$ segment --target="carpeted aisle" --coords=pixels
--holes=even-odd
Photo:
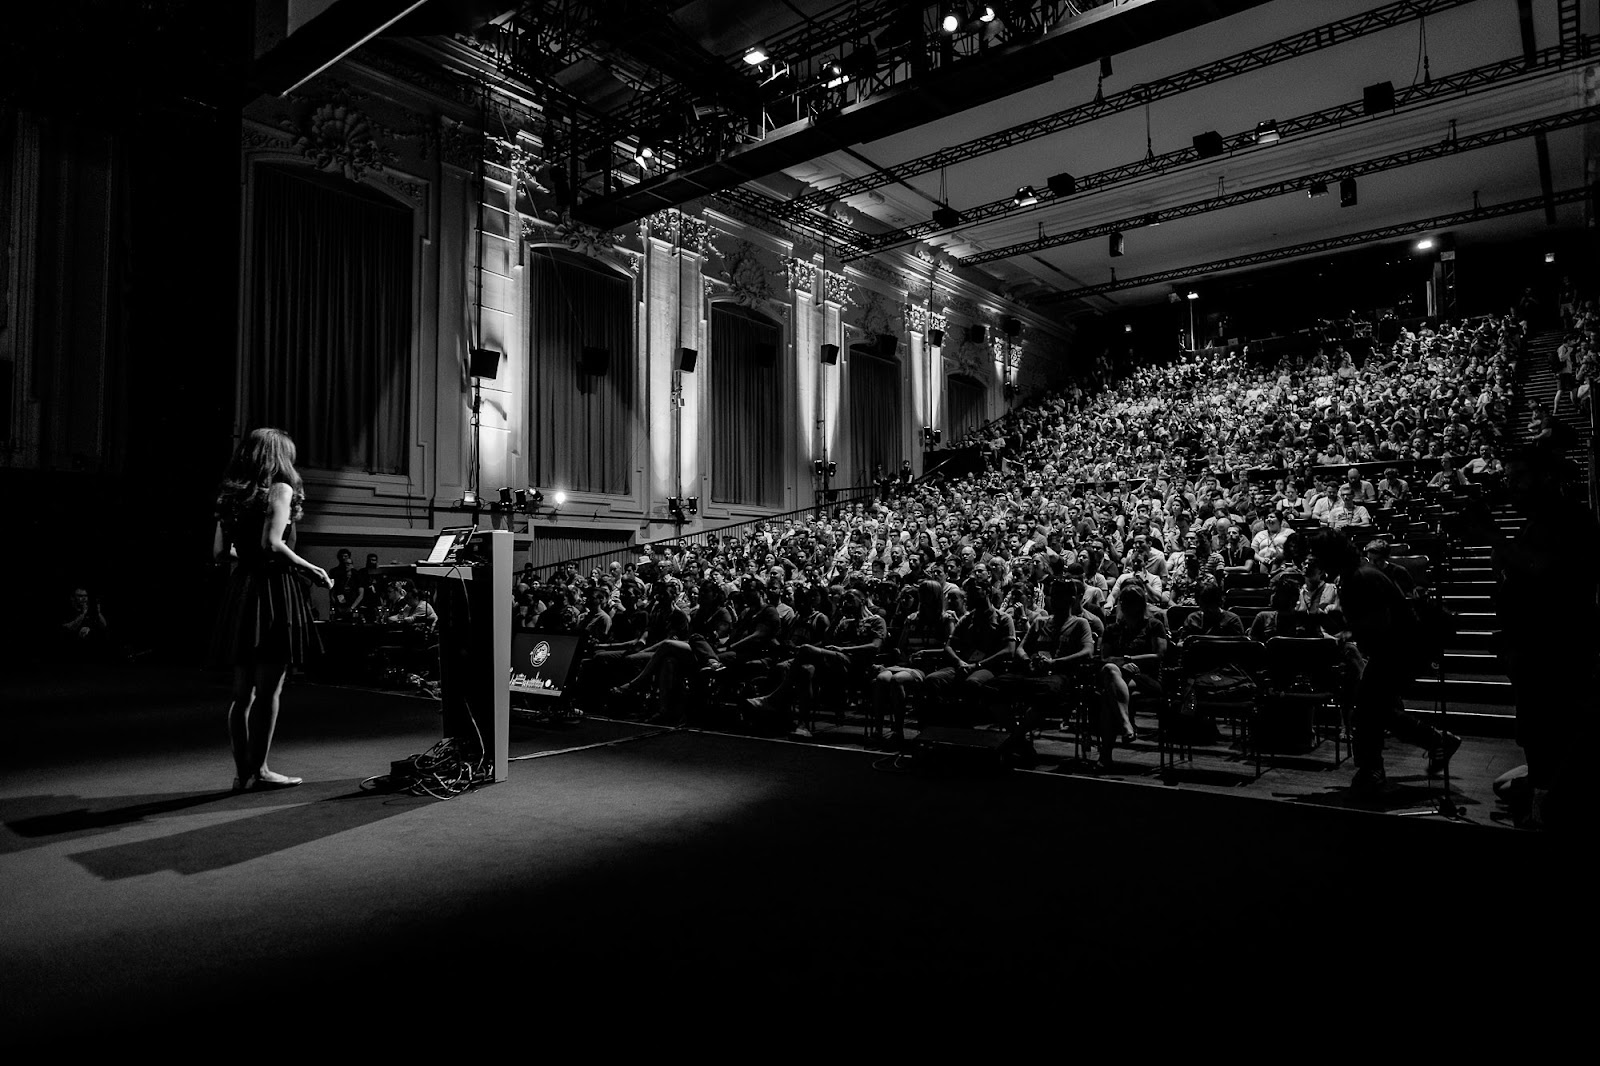
[[[153,712],[163,744],[142,742],[137,718],[110,721],[102,708],[77,709],[98,731],[81,753],[8,751],[0,797],[0,1009],[9,1032],[40,1035],[61,1026],[220,1025],[228,1003],[269,1002],[283,1025],[357,1030],[380,1013],[391,1030],[449,1013],[518,1017],[532,1004],[598,1013],[643,1004],[848,1004],[1000,989],[1072,1002],[1104,989],[1108,975],[1186,974],[1185,982],[1286,972],[1314,985],[1369,965],[1371,949],[1420,974],[1443,964],[1489,965],[1506,944],[1498,929],[1532,937],[1560,918],[1546,880],[1555,847],[1538,836],[1047,775],[941,779],[897,771],[892,758],[682,731],[512,764],[510,781],[444,802],[360,791],[361,779],[437,739],[432,707],[425,702],[302,687],[290,695],[274,764],[307,777],[307,785],[277,793],[229,797],[213,691],[200,685]],[[597,722],[518,732],[520,752],[621,739],[640,728]],[[71,708],[25,729],[37,741],[71,734]],[[1524,887],[1544,894],[1546,912],[1512,920]]]

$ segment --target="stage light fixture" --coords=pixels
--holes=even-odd
[[[515,489],[516,507],[517,511],[526,510],[528,503],[528,492],[524,489]]]
[[[847,80],[842,65],[835,59],[831,57],[823,61],[821,78],[826,88],[836,88],[845,84]]]
[[[1543,257],[1545,264],[1553,264],[1556,260],[1556,256],[1554,252],[1546,252]]]
[[[1054,197],[1061,197],[1071,195],[1076,192],[1076,180],[1073,174],[1063,172],[1052,176],[1047,179],[1047,185]]]
[[[1126,323],[1128,324],[1124,324],[1123,330],[1125,333],[1129,333],[1133,332],[1133,327],[1131,323]]]
[[[476,493],[471,490],[464,490],[460,503],[463,508],[476,508],[478,505],[478,498]]]
[[[512,506],[513,502],[512,489],[508,486],[498,488],[499,505],[508,509]]]
[[[675,521],[680,522],[685,521],[685,515],[680,497],[672,496],[667,498],[667,506],[670,514]]]
[[[837,463],[834,461],[828,461],[826,464],[826,473],[829,478],[833,477],[837,475]]]
[[[537,489],[533,489],[529,500],[534,508],[540,507],[544,499],[543,493]]]
[[[1123,233],[1119,232],[1114,232],[1109,235],[1108,244],[1110,257],[1122,257],[1124,253],[1125,238]]]
[[[696,496],[691,496],[687,498],[686,504],[687,512],[691,515],[697,514],[699,509],[699,498]]]
[[[979,6],[977,21],[985,24],[993,22],[998,17],[995,9],[992,5],[984,4]],[[1109,65],[1109,59],[1102,61]]]
[[[743,62],[752,67],[759,67],[770,59],[768,52],[761,46],[757,45],[747,50],[743,57]]]
[[[554,498],[554,502],[557,507],[564,505],[567,500],[567,494],[563,491],[556,491]]]
[[[637,150],[636,155],[636,161],[641,166],[649,166],[655,154],[653,150],[649,145],[641,144]]]
[[[1113,76],[1112,61],[1109,55],[1101,56],[1100,63],[1100,77],[1105,78]]]
[[[1435,248],[1435,241],[1431,238],[1423,238],[1414,245],[1416,251],[1427,251]]]
[[[935,209],[932,213],[932,221],[941,229],[953,228],[959,225],[961,221],[961,213],[945,205]]]
[[[1340,181],[1340,199],[1341,207],[1349,207],[1356,206],[1358,202],[1356,178],[1345,178]]]
[[[1265,145],[1277,143],[1281,138],[1275,120],[1265,120],[1257,123],[1255,131],[1255,140],[1258,145]]]
[[[1198,292],[1192,290],[1187,292],[1186,297],[1190,301],[1197,300],[1199,297]]]
[[[1032,205],[1038,203],[1038,198],[1031,186],[1023,186],[1017,189],[1012,201],[1014,206],[1019,207]]]
[[[1328,194],[1329,190],[1327,183],[1323,181],[1316,181],[1309,184],[1307,192],[1309,198],[1316,198]]]
[[[948,35],[953,35],[958,32],[961,26],[962,20],[959,14],[952,10],[947,12],[942,16],[940,24],[941,31]]]
[[[824,460],[820,459],[815,459],[812,464],[814,476],[821,478],[824,472]]]

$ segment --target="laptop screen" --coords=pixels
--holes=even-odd
[[[476,527],[457,527],[442,530],[425,561],[426,565],[439,565],[455,562],[461,550],[469,544],[472,536],[476,532]]]
[[[512,634],[510,692],[549,698],[560,698],[569,682],[569,675],[575,667],[582,639],[582,635],[519,631]]]

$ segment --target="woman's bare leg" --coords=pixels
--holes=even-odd
[[[236,790],[251,787],[254,772],[247,724],[255,693],[255,672],[252,667],[240,665],[234,668],[232,697],[227,714],[228,731],[236,772],[234,786]]]
[[[301,780],[273,772],[266,765],[279,711],[281,691],[289,669],[286,664],[263,664],[256,667],[255,682],[256,696],[247,719],[247,726],[251,763],[257,783],[279,785],[299,784]]]

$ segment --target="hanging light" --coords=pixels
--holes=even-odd
[[[641,144],[638,149],[636,155],[636,160],[640,166],[649,166],[655,154],[652,148],[646,144]]]
[[[1257,123],[1255,131],[1255,140],[1258,145],[1266,145],[1276,143],[1280,140],[1276,120],[1265,120]]]
[[[997,16],[995,9],[992,5],[985,4],[980,6],[977,20],[981,23],[987,24],[993,22]]]
[[[771,59],[768,53],[762,46],[756,45],[747,50],[743,57],[743,62],[752,67],[758,67]]]
[[[953,35],[961,29],[962,20],[960,15],[952,9],[947,11],[941,18],[940,28],[946,35]]]
[[[1031,186],[1021,186],[1015,193],[1012,201],[1014,206],[1019,207],[1032,205],[1038,203],[1038,197]]]

